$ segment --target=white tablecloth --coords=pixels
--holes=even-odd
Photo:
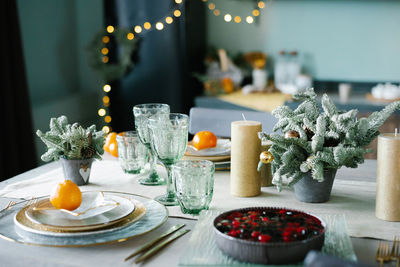
[[[296,200],[292,191],[288,190],[278,193],[274,186],[262,188],[262,192],[258,197],[244,198],[230,196],[229,179],[229,172],[216,172],[215,177],[214,194],[210,209],[219,210],[226,210],[244,207],[259,206],[278,206],[299,209],[317,214],[337,214],[344,213],[346,217],[350,236],[355,237],[367,237],[392,240],[394,235],[400,233],[400,222],[388,222],[380,220],[375,217],[375,196],[376,184],[370,176],[368,181],[353,180],[347,176],[355,173],[353,169],[351,173],[345,169],[339,170],[333,187],[331,199],[325,203],[313,204],[300,202]],[[122,171],[117,160],[104,160],[93,163],[89,185],[81,186],[82,191],[102,190],[128,192],[153,198],[166,192],[165,186],[144,186],[137,183],[138,176],[126,174]],[[36,176],[31,179],[15,183],[7,186],[0,191],[0,196],[14,198],[28,198],[49,195],[52,187],[64,179],[61,167]],[[168,207],[171,216],[194,217],[181,213],[179,207]],[[366,172],[361,165],[358,174],[372,175],[376,172]]]

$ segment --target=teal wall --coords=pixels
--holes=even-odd
[[[222,16],[217,17],[208,12],[208,43],[219,48],[224,48],[232,52],[258,50],[266,52],[270,56],[276,56],[280,50],[296,50],[300,52],[306,69],[318,80],[379,81],[400,81],[400,1],[374,0],[271,0],[262,12],[258,23],[250,25],[246,23],[237,24],[233,22],[228,23],[223,20]],[[217,8],[234,15],[244,15],[250,13],[253,3],[249,1],[216,1]]]
[[[68,116],[70,122],[79,122],[86,126],[98,122],[97,110],[101,104],[101,81],[88,66],[85,48],[95,33],[103,27],[103,0],[97,0],[17,0],[25,61],[26,71],[31,102],[34,129],[48,130],[50,118],[62,115]],[[35,136],[38,157],[45,149],[45,145]]]

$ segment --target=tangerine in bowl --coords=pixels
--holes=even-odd
[[[75,183],[70,180],[64,180],[64,181],[56,185],[53,189],[50,195],[50,201],[53,206],[57,209],[63,209],[71,211],[77,209],[81,205],[82,199],[82,194],[79,188]]]

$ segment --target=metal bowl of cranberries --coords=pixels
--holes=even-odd
[[[216,217],[213,222],[216,242],[222,252],[240,261],[263,264],[284,264],[301,262],[310,250],[321,250],[324,243],[326,223],[318,217],[309,213],[293,209],[270,207],[252,207],[248,208],[238,209],[225,212]]]

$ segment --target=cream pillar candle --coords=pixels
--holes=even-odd
[[[259,161],[259,157],[261,150],[261,141],[258,137],[258,132],[262,132],[262,127],[260,122],[252,121],[236,121],[231,123],[231,170],[230,189],[233,196],[246,197],[257,196],[260,192],[260,174],[257,170],[257,166]]]
[[[377,163],[377,181],[376,204],[376,217],[383,220],[390,221],[400,221],[400,143],[400,134],[387,133],[389,134],[382,134],[378,136]]]

